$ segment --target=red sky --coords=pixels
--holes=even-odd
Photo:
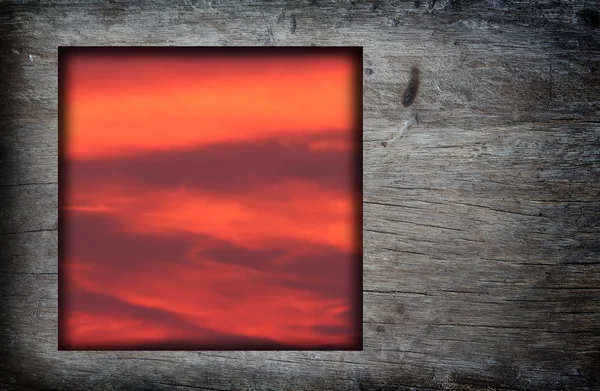
[[[60,344],[62,349],[135,349],[139,348],[222,349],[326,348],[343,349],[360,347],[360,244],[358,240],[361,189],[356,186],[356,158],[361,152],[357,140],[355,72],[361,72],[352,51],[285,52],[281,55],[225,55],[221,52],[137,52],[77,51],[61,52],[61,109],[61,231]]]

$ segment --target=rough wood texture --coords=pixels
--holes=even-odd
[[[2,332],[0,389],[162,389],[251,390],[542,389],[600,389],[600,55],[599,2],[589,1],[380,1],[230,2],[184,0],[173,2],[58,2],[0,1],[0,88],[2,225],[1,232],[3,269],[0,278]],[[57,352],[57,47],[70,45],[350,45],[364,48],[364,352]],[[420,70],[420,87],[412,105],[405,109],[400,102],[413,65]]]

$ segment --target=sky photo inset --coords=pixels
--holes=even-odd
[[[59,48],[59,350],[298,350],[311,349],[354,350],[362,348],[362,147],[361,143],[362,49],[356,48]]]

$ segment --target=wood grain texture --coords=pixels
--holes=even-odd
[[[316,390],[539,389],[600,389],[600,54],[599,3],[594,1],[354,1],[254,2],[182,0],[170,2],[0,1],[0,58],[1,232],[0,316],[2,323],[0,389]],[[364,352],[57,352],[57,47],[71,45],[336,45],[363,46],[364,55]],[[400,103],[414,65],[420,70],[420,87],[412,105],[405,109]]]

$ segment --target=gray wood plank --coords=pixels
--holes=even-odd
[[[1,163],[0,190],[2,197],[0,241],[3,268],[0,280],[2,334],[0,389],[123,389],[288,390],[505,389],[600,389],[600,52],[597,1],[355,1],[253,2],[185,0],[176,2],[4,1],[0,11]],[[364,351],[356,352],[57,352],[57,47],[72,45],[184,45],[363,46],[364,58]],[[421,82],[414,103],[405,109],[400,102],[413,65],[419,68]]]

